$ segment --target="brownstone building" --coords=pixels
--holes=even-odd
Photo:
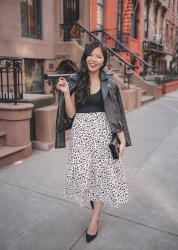
[[[144,2],[139,0],[115,1],[83,0],[22,0],[18,1],[10,0],[0,0],[0,56],[23,58],[24,80],[25,92],[30,93],[44,93],[49,92],[49,86],[44,83],[43,72],[53,72],[61,60],[68,58],[79,64],[80,56],[82,52],[82,47],[79,40],[85,41],[85,35],[81,32],[78,36],[75,28],[70,31],[70,39],[66,36],[65,27],[60,24],[69,24],[76,20],[81,25],[87,30],[90,31],[95,28],[94,22],[99,23],[99,27],[106,31],[113,28],[123,33],[136,32],[137,36],[132,35],[127,45],[135,54],[139,55],[147,62],[151,65],[155,65],[157,74],[162,74],[171,69],[177,70],[177,57],[176,55],[178,30],[177,21],[178,3],[174,0],[144,0]],[[127,52],[120,52],[120,56],[127,59]],[[124,7],[125,12],[124,16],[118,16],[122,14],[120,5]],[[136,60],[139,67],[138,60]]]
[[[63,43],[63,33],[59,25],[63,23],[68,23],[72,21],[78,21],[87,28],[89,25],[89,0],[84,1],[80,0],[22,0],[18,1],[10,0],[0,0],[0,56],[23,58],[23,64],[25,84],[25,91],[28,93],[44,93],[45,89],[43,73],[46,72],[54,71],[60,60],[65,57],[74,58],[79,57],[79,53],[77,49],[73,50],[72,47],[72,43],[67,45]],[[69,48],[66,50],[66,45]]]
[[[174,0],[145,0],[144,9],[144,21],[143,44],[143,51],[145,60],[152,64],[156,66],[156,70],[157,74],[165,74],[165,72],[169,72],[172,68],[172,62],[174,65],[174,70],[176,63],[172,61],[174,61],[177,47],[178,37],[178,1]]]

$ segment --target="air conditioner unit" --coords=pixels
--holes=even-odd
[[[154,34],[153,37],[152,41],[156,43],[159,43],[160,45],[161,41],[161,35],[159,34]]]

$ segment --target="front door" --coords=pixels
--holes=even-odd
[[[70,25],[74,22],[77,22],[79,19],[79,0],[63,0],[63,4],[64,22],[65,35],[64,38],[65,41],[69,41],[71,37],[70,38],[71,29],[72,31],[72,25]],[[75,30],[75,26],[73,29],[74,30]]]
[[[72,24],[70,23],[75,22],[79,20],[79,0],[63,0],[63,6],[64,20],[64,24]]]
[[[25,77],[26,93],[44,93],[44,81],[43,77],[44,71],[44,60],[36,59],[26,59],[24,60],[25,72]]]

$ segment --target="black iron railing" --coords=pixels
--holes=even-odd
[[[163,45],[161,44],[156,43],[152,41],[143,41],[143,50],[152,50],[160,52],[163,52]]]
[[[156,75],[155,78],[154,82],[157,84],[161,84],[168,83],[175,81],[178,81],[178,73],[169,72],[165,74],[161,76],[162,75]]]
[[[0,57],[0,102],[12,103],[17,104],[17,101],[23,99],[23,90],[22,71],[22,59],[16,58]]]
[[[119,62],[123,67],[123,72],[125,82],[129,82],[127,78],[127,72],[129,72],[135,68],[135,66],[127,61],[119,55],[115,51],[105,44],[100,40],[93,34],[89,31],[77,23],[74,23],[69,25],[67,24],[61,24],[60,27],[62,29],[63,33],[63,37],[64,41],[70,41],[75,35],[76,41],[78,41],[81,45],[85,45],[85,43],[92,41],[96,41],[100,43],[101,45],[105,47],[108,53],[108,67],[110,70],[110,60],[111,56],[114,56]],[[70,36],[72,28],[73,27],[75,27],[76,33],[76,37],[74,32],[73,35],[71,38]],[[130,72],[129,75],[130,77]]]
[[[155,67],[150,64],[149,64],[142,58],[136,54],[127,47],[122,43],[118,40],[117,40],[112,36],[105,31],[103,30],[96,30],[98,31],[93,31],[92,34],[94,34],[96,37],[98,34],[102,34],[102,40],[104,44],[108,44],[109,47],[110,46],[112,46],[112,49],[117,52],[127,52],[130,58],[130,60],[133,65],[138,61],[143,70],[142,70],[141,74],[143,77],[148,74],[148,70],[154,72]],[[109,42],[110,43],[112,44],[109,45]]]
[[[117,29],[104,29],[104,31],[110,35],[112,37],[119,41],[124,45],[127,47],[129,42],[130,34],[130,33],[123,32],[120,34],[119,34]],[[100,37],[102,38],[102,33]]]

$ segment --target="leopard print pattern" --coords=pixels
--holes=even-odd
[[[91,200],[105,203],[114,207],[119,207],[121,203],[126,203],[128,200],[128,190],[123,169],[121,160],[113,160],[109,147],[109,145],[111,138],[111,128],[106,116],[105,112],[95,112],[93,113],[77,113],[74,119],[72,127],[72,139],[70,143],[68,160],[66,168],[66,172],[64,188],[64,197],[69,198],[73,198],[78,201],[80,206],[83,207],[85,202]]]

